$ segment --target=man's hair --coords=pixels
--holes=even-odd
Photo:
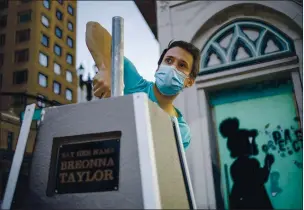
[[[190,75],[191,77],[195,79],[200,69],[200,50],[192,44],[184,41],[171,41],[166,49],[164,49],[159,59],[158,64],[159,66],[162,62],[164,57],[168,50],[175,47],[179,47],[185,50],[191,54],[193,58],[193,62],[192,69]]]

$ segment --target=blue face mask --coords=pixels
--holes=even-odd
[[[160,65],[159,69],[155,74],[155,82],[156,86],[160,92],[162,94],[168,96],[176,95],[183,90],[184,86],[184,82],[187,77],[185,74],[177,70],[175,67],[166,65]]]

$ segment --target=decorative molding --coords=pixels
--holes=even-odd
[[[197,89],[204,89],[210,91],[228,88],[237,84],[245,84],[249,82],[247,81],[251,81],[251,83],[255,83],[259,81],[266,80],[270,80],[276,77],[282,77],[280,76],[286,77],[287,75],[291,75],[291,72],[295,72],[299,70],[299,65],[297,64],[290,64],[285,66],[283,65],[278,67],[278,66],[266,68],[258,69],[254,69],[246,71],[246,75],[241,71],[238,69],[232,74],[227,75],[220,78],[211,78],[203,80],[200,80],[196,85]]]
[[[277,29],[261,21],[253,20],[239,20],[225,26],[218,30],[208,42],[202,50],[200,75],[221,71],[226,69],[249,65],[266,61],[276,58],[283,57],[289,55],[294,55],[295,51],[293,43],[290,38],[289,38]]]
[[[168,1],[159,1],[160,4],[159,9],[160,7],[160,12],[164,12],[164,11],[168,10],[169,6],[170,6],[170,2]]]
[[[303,0],[290,0],[292,1],[302,7],[303,7]]]

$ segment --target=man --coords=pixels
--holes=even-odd
[[[155,73],[155,83],[147,81],[140,76],[132,62],[126,58],[124,58],[124,82],[125,86],[124,91],[124,95],[140,92],[145,92],[148,96],[150,100],[156,103],[166,112],[172,117],[177,117],[181,133],[184,149],[188,148],[191,138],[190,130],[181,113],[178,109],[174,107],[173,102],[180,92],[184,89],[192,86],[199,70],[200,64],[200,51],[193,44],[182,41],[175,41],[168,44],[168,48],[163,51],[158,62],[158,68]],[[105,70],[109,73],[105,74],[101,70],[96,74],[93,80],[94,87],[93,90],[96,97],[110,97],[110,87],[111,81],[109,77],[104,75],[110,75],[110,68]]]

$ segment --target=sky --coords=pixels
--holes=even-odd
[[[91,77],[95,74],[93,68],[94,62],[88,49],[85,42],[86,23],[90,21],[95,21],[99,23],[104,27],[112,34],[112,17],[119,16],[124,19],[124,55],[133,62],[141,76],[150,81],[154,81],[154,73],[157,67],[157,62],[160,54],[159,51],[159,45],[153,34],[137,7],[133,1],[77,1],[77,17],[76,64],[77,69],[82,63],[85,70],[84,79],[86,79],[89,71],[91,76]]]

